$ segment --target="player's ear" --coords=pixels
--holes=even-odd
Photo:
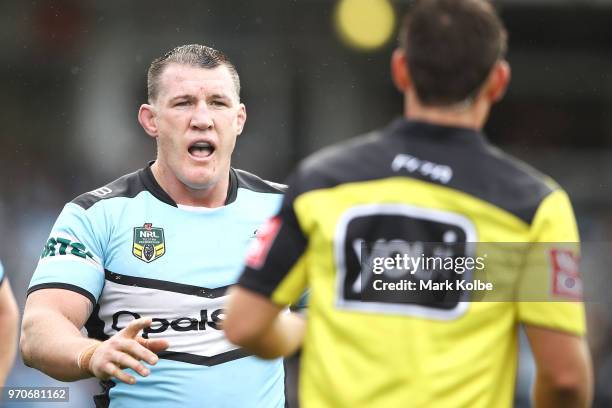
[[[237,135],[239,135],[242,133],[247,117],[246,108],[244,104],[240,102],[239,109],[237,115]]]
[[[506,60],[501,60],[496,62],[490,73],[487,83],[485,91],[490,102],[493,103],[500,101],[504,96],[509,84],[511,76],[511,69],[509,64]]]
[[[409,73],[407,61],[405,53],[401,48],[397,48],[393,53],[391,59],[391,73],[393,81],[396,87],[401,93],[405,93],[411,85],[410,75]]]
[[[141,125],[147,134],[155,138],[158,136],[158,131],[156,121],[156,113],[155,109],[152,105],[146,104],[141,104],[138,114],[138,120]]]

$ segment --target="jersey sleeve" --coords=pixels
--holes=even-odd
[[[518,318],[521,323],[564,331],[583,336],[586,330],[584,306],[582,302],[582,281],[580,273],[580,251],[579,236],[574,215],[569,198],[563,190],[558,189],[546,197],[537,210],[531,229],[532,240],[526,258],[518,289]]]
[[[237,284],[268,297],[275,303],[284,306],[297,303],[307,286],[306,261],[305,253],[307,245],[307,239],[300,225],[294,209],[295,199],[298,195],[299,187],[296,177],[292,177],[290,186],[283,200],[279,213],[267,221],[266,225],[260,229],[257,239],[248,250],[245,269]]]
[[[74,203],[69,203],[64,208],[53,226],[50,236],[43,248],[38,264],[30,283],[28,290],[28,295],[37,290],[47,288],[60,288],[74,291],[83,295],[95,304],[103,288],[104,282],[103,252],[101,232],[99,227],[96,223],[92,210],[86,210]]]
[[[0,262],[0,284],[2,284],[4,280],[5,277],[4,268],[1,261]]]

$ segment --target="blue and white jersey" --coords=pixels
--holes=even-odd
[[[1,285],[3,281],[5,276],[4,271],[4,270],[1,260],[0,262],[0,283]]]
[[[95,308],[85,326],[89,337],[105,340],[126,326],[131,320],[144,316],[153,317],[153,326],[142,333],[145,338],[166,338],[171,346],[159,354],[160,359],[147,378],[128,370],[138,381],[129,386],[117,380],[103,383],[104,393],[96,398],[101,403],[116,407],[281,407],[285,405],[283,360],[265,361],[252,356],[228,342],[218,324],[222,320],[227,288],[236,282],[242,269],[247,246],[255,237],[259,226],[279,209],[284,186],[268,182],[241,170],[231,169],[227,202],[225,206],[214,209],[178,206],[161,188],[148,167],[122,177],[106,186],[80,196],[65,206],[53,228],[29,287],[28,294],[42,288],[60,288],[75,291],[90,299]]]

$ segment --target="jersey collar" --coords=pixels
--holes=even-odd
[[[445,145],[461,145],[469,147],[484,147],[488,145],[485,135],[481,132],[477,130],[468,128],[445,126],[438,125],[422,121],[410,120],[403,118],[398,118],[389,125],[388,130],[389,134],[403,137],[407,137],[414,140],[421,140],[427,143],[433,143]]]
[[[177,207],[177,203],[167,194],[159,184],[152,173],[151,166],[155,161],[150,161],[147,167],[143,168],[139,173],[140,178],[147,190],[155,197],[161,201],[172,206]],[[225,205],[233,203],[237,199],[238,183],[237,176],[234,169],[230,166],[229,182],[227,195]]]

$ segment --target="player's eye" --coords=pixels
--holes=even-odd
[[[185,106],[189,105],[190,102],[188,101],[179,101],[177,102],[176,102],[174,106]]]

